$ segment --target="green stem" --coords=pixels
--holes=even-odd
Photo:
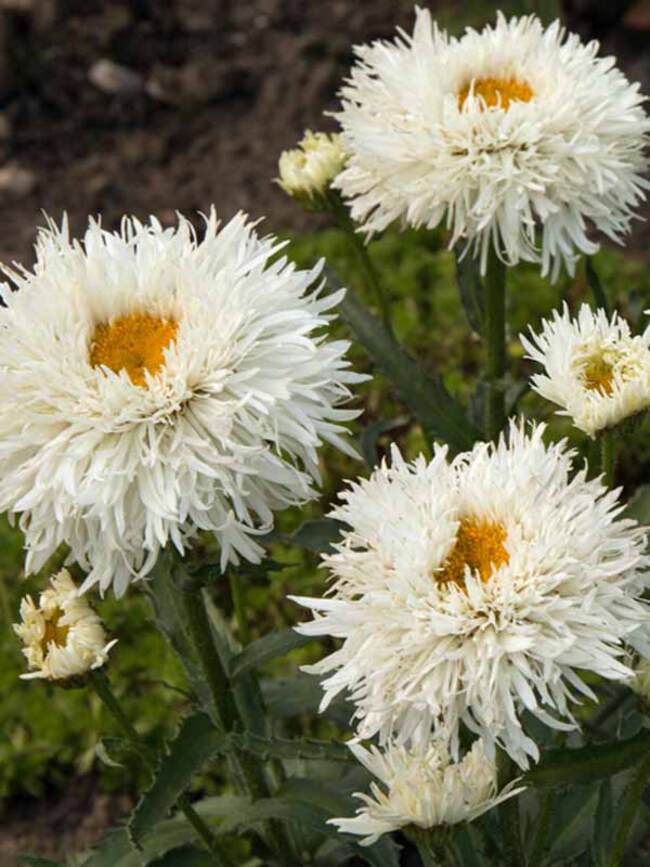
[[[487,271],[484,279],[485,299],[484,328],[486,397],[484,414],[485,420],[485,433],[489,440],[495,440],[505,425],[505,403],[504,378],[506,371],[505,287],[506,283],[506,267],[492,249],[488,256]]]
[[[502,834],[504,857],[504,867],[526,867],[527,862],[522,843],[519,808],[519,798],[509,798],[498,807]],[[497,758],[499,769],[499,786],[500,790],[517,776],[517,769],[514,763],[504,751],[499,750]]]
[[[448,844],[448,837],[445,829],[441,828],[423,829],[412,824],[406,831],[407,836],[416,846],[424,867],[451,867],[455,862],[455,857],[452,862],[449,860],[450,850]]]
[[[611,488],[614,484],[616,457],[616,444],[614,435],[610,430],[605,430],[600,434],[601,448],[601,470],[603,477],[603,481],[606,486]]]
[[[545,858],[545,851],[547,847],[547,841],[548,833],[552,817],[555,800],[555,793],[552,789],[543,793],[540,813],[537,819],[537,825],[530,850],[529,863],[530,867],[541,867]]]
[[[610,867],[619,867],[625,854],[628,838],[636,817],[642,796],[650,778],[650,753],[642,761],[635,775],[629,784],[625,793],[622,812],[612,851],[610,862]]]
[[[380,280],[378,273],[369,255],[366,245],[357,231],[346,206],[337,195],[332,201],[332,211],[338,225],[351,242],[363,271],[366,284],[375,298],[380,311],[383,322],[387,330],[393,335],[389,300]]]
[[[137,732],[126,715],[111,688],[110,683],[105,673],[100,670],[90,671],[89,683],[104,705],[114,718],[127,740],[148,769],[153,773],[155,757],[153,753]],[[216,867],[230,867],[230,862],[221,849],[218,842],[208,827],[194,809],[184,794],[177,799],[176,803],[214,858]]]
[[[212,721],[222,732],[228,732],[237,726],[245,728],[234,701],[229,680],[214,642],[201,587],[186,580],[181,585],[183,589],[185,608],[193,644],[196,649],[211,695],[213,707]],[[231,770],[240,787],[246,791],[254,801],[272,796],[262,765],[250,754],[235,751],[228,756]],[[265,826],[268,844],[275,854],[288,867],[297,863],[293,857],[291,844],[282,823],[271,819]]]
[[[250,633],[247,622],[245,600],[240,577],[234,569],[230,569],[228,575],[234,611],[237,625],[239,641],[243,645],[250,643]]]

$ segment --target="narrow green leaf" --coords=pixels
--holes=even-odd
[[[605,779],[634,766],[650,752],[650,731],[644,730],[634,737],[625,740],[604,744],[590,745],[577,749],[560,749],[544,751],[538,765],[526,773],[523,778],[524,784],[537,787],[541,787],[589,783]]]
[[[355,762],[354,758],[345,744],[334,741],[322,741],[314,739],[300,738],[293,739],[271,738],[261,738],[249,733],[241,733],[233,732],[228,736],[226,745],[227,749],[233,749],[254,754],[260,761],[266,761],[273,758],[283,759],[344,762]]]
[[[473,256],[469,255],[462,256],[455,251],[456,273],[461,301],[471,328],[479,335],[483,333],[484,300],[479,263]]]
[[[391,419],[381,419],[365,427],[360,437],[360,446],[365,462],[370,469],[374,469],[378,462],[378,441],[381,436],[388,432],[407,425],[409,421],[409,417],[404,415]]]
[[[183,846],[172,850],[154,861],[149,862],[150,867],[214,867],[214,859],[209,852],[190,846]]]
[[[285,630],[273,632],[247,645],[245,649],[230,660],[230,674],[232,678],[237,678],[242,674],[260,667],[272,659],[283,656],[292,650],[310,642],[314,638],[300,635],[293,629],[285,629]]]
[[[593,826],[593,821],[598,799],[598,786],[593,784],[572,787],[558,798],[555,804],[549,838],[551,842],[550,851],[551,863],[572,861],[589,848]]]
[[[178,734],[168,747],[168,753],[161,760],[155,772],[152,785],[142,796],[131,816],[128,825],[128,830],[135,845],[140,847],[146,834],[165,818],[179,797],[189,785],[194,775],[210,757],[223,747],[224,735],[218,732],[208,716],[203,713],[197,713],[184,719]]]
[[[592,292],[595,304],[597,308],[602,308],[609,317],[610,313],[610,307],[603,287],[593,263],[593,258],[589,256],[585,256],[585,270],[587,283]]]
[[[323,692],[318,680],[312,676],[303,673],[285,678],[271,678],[262,681],[261,685],[267,708],[270,715],[273,719],[286,719],[306,713],[319,713],[319,707],[323,697]],[[323,713],[322,716],[335,722],[343,728],[348,727],[354,710],[353,705],[342,696],[338,696]]]
[[[330,551],[333,544],[340,541],[342,524],[331,519],[317,519],[319,520],[305,521],[289,538],[289,543],[316,553],[324,553]]]
[[[440,377],[432,377],[425,373],[402,346],[395,339],[378,319],[372,315],[352,290],[348,289],[339,307],[340,315],[375,362],[379,368],[395,387],[400,396],[421,423],[427,438],[444,440],[455,450],[460,451],[471,448],[476,441],[483,438],[482,432],[467,418],[461,405],[449,394]],[[333,288],[341,287],[341,283],[332,271],[328,268],[328,281]]]
[[[595,867],[610,867],[610,854],[613,837],[613,824],[614,810],[611,780],[607,779],[600,784],[598,800],[594,821],[593,842],[593,858]]]
[[[95,753],[98,759],[108,767],[117,768],[124,768],[128,757],[134,750],[131,746],[124,738],[104,737],[99,740],[95,748]]]

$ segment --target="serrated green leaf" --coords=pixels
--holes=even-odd
[[[478,334],[482,334],[483,330],[484,304],[483,286],[481,280],[479,262],[470,255],[463,256],[455,250],[456,273],[461,301],[470,326]]]
[[[273,659],[283,656],[294,649],[315,640],[311,637],[300,635],[293,628],[273,632],[247,645],[245,649],[232,658],[230,662],[230,676],[234,679],[247,672],[258,668]]]
[[[189,785],[194,775],[223,745],[225,735],[217,731],[209,717],[203,713],[196,713],[184,720],[176,737],[168,746],[168,752],[160,761],[154,773],[154,778],[151,786],[142,796],[131,816],[128,825],[128,831],[135,845],[140,846],[146,834],[152,831],[167,815],[179,797]]]
[[[549,837],[552,842],[550,848],[551,861],[571,860],[576,858],[589,847],[593,824],[593,820],[598,798],[598,785],[577,786],[564,793],[556,802]]]
[[[609,303],[600,279],[594,266],[592,257],[586,255],[585,260],[585,270],[587,283],[592,292],[595,304],[597,308],[602,308],[609,317],[610,313]]]
[[[87,860],[83,862],[82,867],[141,867],[162,856],[169,851],[189,843],[196,843],[196,832],[183,816],[177,816],[158,824],[153,832],[147,835],[142,844],[142,850],[138,852],[134,850],[130,842],[126,828],[122,827],[109,830],[99,841]],[[204,799],[192,805],[196,812],[206,821],[223,818],[238,811],[250,802],[247,798],[232,796],[224,796]]]
[[[409,416],[403,415],[393,419],[381,419],[365,427],[360,436],[360,448],[366,464],[370,469],[374,469],[378,462],[378,440],[382,435],[395,429],[403,427],[409,423]]]
[[[456,452],[470,449],[475,442],[483,438],[483,434],[467,417],[461,405],[449,394],[440,377],[426,374],[376,317],[366,308],[355,293],[349,288],[339,306],[340,315],[383,373],[393,385],[403,400],[420,422],[428,438],[446,441]],[[340,287],[341,283],[332,271],[328,268],[328,282],[334,288]]]
[[[605,744],[590,745],[576,749],[560,749],[543,751],[539,764],[524,775],[523,784],[540,787],[591,783],[601,781],[633,766],[650,751],[650,731],[642,731],[633,738]]]

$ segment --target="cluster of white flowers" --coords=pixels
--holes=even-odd
[[[346,154],[343,147],[340,134],[314,133],[308,129],[297,148],[283,152],[279,161],[279,184],[287,194],[306,204],[321,202],[336,178],[342,170],[346,161]]]
[[[572,274],[578,253],[593,253],[597,247],[586,233],[587,220],[611,238],[621,238],[648,186],[644,151],[650,126],[637,85],[631,85],[610,59],[597,57],[598,43],[582,44],[576,35],[566,36],[558,21],[546,29],[534,15],[508,20],[500,13],[495,24],[454,39],[438,29],[427,10],[417,10],[413,36],[401,32],[394,42],[379,41],[356,48],[358,59],[342,92],[342,109],[337,115],[349,161],[335,183],[350,204],[352,216],[371,234],[399,219],[411,225],[433,228],[443,221],[451,231],[451,245],[472,246],[484,270],[490,246],[511,266],[521,260],[541,263],[543,273],[557,274],[563,261]]]
[[[38,570],[63,541],[70,546],[72,557],[89,571],[83,590],[96,583],[121,595],[131,580],[149,574],[162,548],[171,542],[181,553],[198,530],[210,530],[220,542],[222,568],[241,557],[257,563],[263,551],[254,536],[271,530],[274,511],[315,497],[313,482],[319,480],[317,448],[325,440],[354,455],[344,438],[344,423],[358,413],[339,406],[349,398],[349,385],[363,378],[348,369],[346,341],[325,341],[322,334],[344,292],[326,294],[318,282],[321,265],[303,272],[277,254],[282,245],[271,237],[260,239],[242,214],[220,228],[214,212],[206,219],[204,239],[198,240],[190,223],[180,216],[176,229],[125,218],[120,233],[110,233],[92,221],[81,244],[53,226],[40,234],[34,271],[6,269],[19,291],[6,287],[0,312],[0,441],[0,510],[20,514],[27,547],[27,572]]]
[[[20,612],[22,622],[14,625],[14,630],[24,644],[23,653],[27,661],[29,672],[20,676],[25,679],[41,678],[53,681],[68,681],[104,664],[116,640],[107,642],[105,633],[99,617],[90,606],[86,598],[79,595],[78,589],[66,569],[50,578],[50,587],[41,593],[37,605],[29,595],[22,600]]]
[[[592,436],[650,408],[650,327],[642,335],[632,336],[627,322],[615,313],[609,318],[601,308],[595,312],[583,304],[576,319],[572,319],[566,304],[561,312],[555,311],[551,320],[544,320],[541,333],[537,335],[531,330],[530,340],[522,334],[521,341],[529,357],[543,366],[545,373],[532,376],[533,387],[545,398],[563,408],[559,414],[571,417],[576,427]]]

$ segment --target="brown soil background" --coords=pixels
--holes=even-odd
[[[31,262],[33,239],[43,210],[58,220],[65,210],[78,231],[89,214],[101,214],[106,226],[114,226],[125,212],[173,221],[175,209],[191,214],[215,204],[224,219],[241,209],[266,218],[267,231],[318,226],[318,219],[304,214],[272,183],[281,150],[293,146],[305,128],[335,128],[322,112],[336,108],[336,91],[351,62],[352,44],[393,34],[395,26],[411,27],[413,0],[147,0],[0,0],[0,259]],[[18,854],[26,851],[59,858],[85,847],[129,805],[124,800],[98,795],[92,777],[81,779],[71,790],[36,803],[5,805],[0,832],[0,867],[16,867]],[[614,53],[629,76],[650,93],[650,2],[565,0],[565,22],[587,38],[600,38],[604,53]],[[638,223],[630,253],[646,256],[650,235],[646,224]],[[428,2],[452,21],[455,13],[467,17],[467,2]],[[487,15],[501,5],[481,4]]]

